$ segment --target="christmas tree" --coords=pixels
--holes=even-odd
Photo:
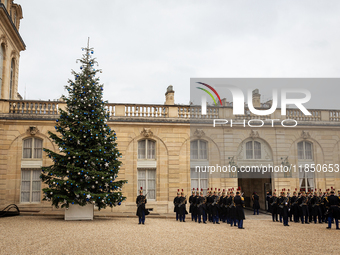
[[[59,109],[60,117],[56,121],[55,128],[58,134],[49,132],[49,136],[59,148],[60,154],[47,149],[43,149],[53,161],[53,165],[46,167],[42,167],[41,180],[49,186],[43,189],[44,195],[43,200],[52,201],[52,205],[58,208],[59,206],[68,208],[70,204],[78,204],[83,206],[88,203],[95,204],[99,210],[108,206],[112,207],[120,204],[126,198],[122,196],[121,189],[124,183],[128,182],[124,180],[116,181],[121,163],[118,159],[122,157],[117,148],[116,133],[105,123],[109,116],[105,106],[106,102],[102,101],[103,93],[103,85],[99,84],[99,78],[96,78],[96,74],[102,71],[95,69],[96,59],[92,57],[93,49],[88,46],[82,49],[84,52],[82,59],[77,60],[81,63],[79,74],[72,70],[74,77],[74,81],[70,80],[65,87],[69,93],[69,97],[62,96],[67,105],[66,111]]]

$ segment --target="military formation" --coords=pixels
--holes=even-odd
[[[243,220],[245,219],[244,208],[244,200],[239,187],[235,193],[233,188],[229,189],[226,193],[224,188],[222,192],[216,188],[215,190],[211,189],[206,190],[208,195],[204,196],[203,190],[193,189],[192,194],[189,198],[189,212],[191,215],[191,220],[200,223],[206,224],[210,222],[214,224],[220,224],[220,222],[225,222],[232,226],[236,226],[240,229],[244,229],[243,224]],[[188,214],[185,204],[187,203],[184,193],[178,190],[177,196],[174,200],[174,212],[176,212],[176,221],[185,222],[185,215]]]
[[[339,229],[338,221],[340,217],[340,189],[336,197],[335,191],[332,186],[331,189],[327,189],[325,193],[320,190],[308,190],[308,193],[303,189],[295,190],[291,196],[290,190],[282,190],[278,197],[276,190],[272,194],[268,193],[267,195],[268,209],[271,213],[273,222],[281,222],[285,226],[289,226],[288,221],[303,224],[311,224],[309,223],[320,224],[324,223],[328,224],[327,229],[331,229],[332,224],[335,220],[336,229]]]

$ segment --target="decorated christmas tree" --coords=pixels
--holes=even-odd
[[[106,102],[102,101],[103,93],[103,85],[99,84],[99,78],[96,78],[96,74],[101,71],[95,68],[98,64],[93,56],[93,49],[88,46],[82,49],[84,52],[83,57],[77,61],[81,64],[79,73],[72,70],[74,77],[74,81],[70,80],[66,86],[69,96],[62,96],[67,105],[66,111],[59,109],[60,117],[56,121],[55,129],[58,134],[49,131],[49,136],[59,148],[60,152],[57,153],[47,149],[43,149],[53,161],[53,165],[46,167],[42,167],[41,180],[49,186],[43,189],[44,195],[43,200],[51,201],[53,206],[58,208],[59,206],[68,208],[70,204],[78,204],[83,206],[89,203],[97,206],[99,210],[108,206],[112,207],[120,204],[126,198],[122,196],[121,187],[128,181],[122,180],[116,181],[121,163],[118,159],[122,157],[117,148],[116,133],[105,123],[109,117],[105,107]]]

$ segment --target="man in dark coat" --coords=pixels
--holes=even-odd
[[[274,221],[278,221],[278,197],[277,199],[276,194],[274,191],[272,198],[271,196],[270,202],[269,200],[271,206],[272,220]]]
[[[253,216],[254,215],[257,213],[258,216],[259,214],[260,205],[259,202],[259,197],[255,191],[252,196],[253,206],[254,212]]]
[[[139,218],[139,223],[137,224],[144,224],[145,222],[145,217],[146,213],[145,204],[147,203],[147,199],[146,198],[143,194],[143,190],[141,186],[140,193],[140,195],[136,197],[137,210],[136,214]]]
[[[271,212],[271,207],[270,200],[272,196],[271,192],[267,192],[266,196],[267,206],[267,212]]]
[[[213,221],[212,216],[212,210],[211,206],[213,202],[212,199],[212,192],[211,194],[212,187],[210,191],[209,192],[209,188],[207,191],[206,200],[206,211],[209,223]]]
[[[281,209],[281,213],[283,221],[283,225],[285,226],[289,226],[288,223],[289,209],[290,205],[289,202],[289,198],[287,197],[286,196],[285,192],[282,192],[282,197],[281,197],[279,206]]]
[[[314,192],[314,194],[312,198],[311,199],[312,212],[313,220],[316,225],[318,219],[319,223],[322,223],[321,215],[321,211],[320,206],[321,199],[317,192]]]
[[[197,204],[198,219],[198,223],[201,223],[201,220],[203,220],[203,223],[206,224],[207,217],[205,209],[206,207],[206,199],[203,195],[203,191],[201,188],[200,197],[196,200]]]
[[[185,216],[187,213],[186,208],[187,200],[185,196],[184,198],[184,193],[182,188],[181,197],[179,199],[179,206],[178,204],[179,210],[179,216],[180,222],[185,222]]]
[[[189,202],[190,206],[189,209],[189,213],[191,213],[191,217],[192,221],[193,221],[197,222],[196,201],[195,189],[193,189],[192,194],[189,198]]]
[[[230,196],[228,200],[227,199],[227,204],[229,208],[229,212],[230,222],[231,228],[234,224],[235,227],[237,223],[238,222],[236,216],[236,207],[234,199],[235,199],[234,193],[232,190],[230,193]]]
[[[212,216],[213,224],[220,224],[219,221],[218,208],[218,204],[219,198],[217,194],[217,192],[215,189],[213,196],[211,198],[212,203],[211,204],[211,212]]]
[[[219,211],[220,219],[223,221],[221,222],[226,222],[226,208],[225,204],[226,200],[225,191],[223,188],[222,196],[219,199],[218,206],[219,204]]]
[[[244,229],[243,224],[243,220],[245,219],[244,208],[244,198],[240,196],[240,192],[238,191],[237,191],[235,196],[234,201],[236,208],[236,218],[238,221],[238,228],[240,229]]]
[[[309,224],[308,219],[308,197],[307,199],[305,191],[302,191],[301,197],[299,198],[298,203],[300,208],[300,212],[301,222],[303,224]]]
[[[298,199],[297,192],[295,191],[294,190],[293,195],[290,202],[291,202],[291,212],[293,216],[293,220],[295,223],[299,222],[299,216]]]
[[[333,219],[335,219],[336,229],[339,230],[339,223],[338,221],[340,217],[340,208],[339,210],[340,203],[340,198],[334,195],[334,190],[331,190],[330,194],[331,195],[326,198],[326,207],[328,211],[328,225],[327,229],[331,229],[331,224],[332,226]]]
[[[179,210],[178,206],[180,202],[179,203],[180,193],[178,188],[177,197],[175,197],[173,202],[174,204],[174,211],[176,214],[176,221],[180,220],[179,219]]]

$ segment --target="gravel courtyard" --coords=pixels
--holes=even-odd
[[[224,253],[243,254],[339,254],[340,230],[327,230],[325,224],[312,224],[306,225],[290,223],[290,227],[284,227],[279,223],[273,223],[270,216],[266,215],[253,216],[249,215],[244,223],[245,230],[240,230],[225,223],[219,225],[194,223],[190,221],[183,223],[177,222],[173,219],[146,218],[146,225],[137,225],[138,218],[97,217],[92,221],[64,221],[61,217],[43,216],[25,216],[0,218],[0,254],[137,254],[220,254]]]

